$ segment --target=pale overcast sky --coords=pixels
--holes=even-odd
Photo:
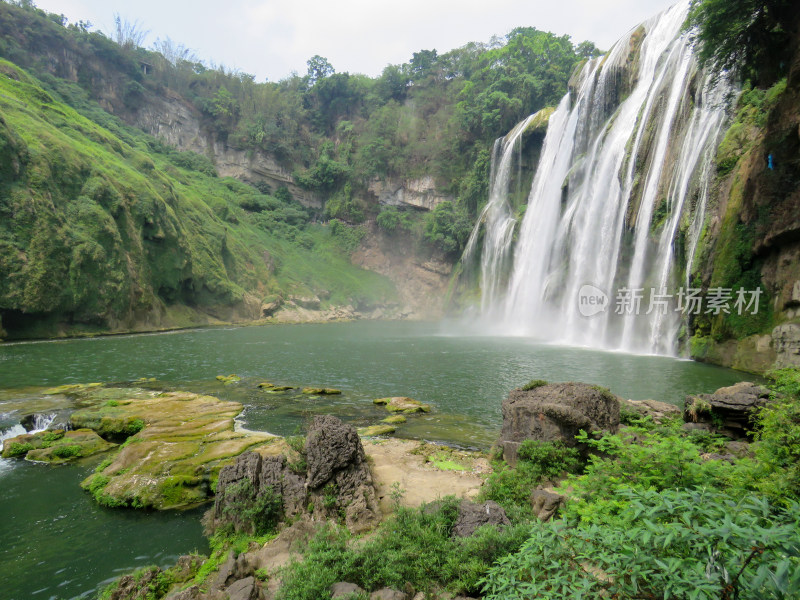
[[[110,34],[115,12],[131,22],[138,21],[149,33],[144,45],[149,48],[157,38],[169,38],[192,49],[201,59],[256,75],[257,81],[277,81],[295,72],[305,74],[307,59],[316,54],[326,57],[337,71],[378,75],[386,65],[407,62],[415,50],[434,49],[442,53],[472,41],[488,42],[492,35],[504,35],[517,26],[529,26],[571,36],[574,42],[591,40],[604,50],[629,29],[673,4],[675,0],[450,0],[404,0],[400,3],[364,0],[229,0],[222,2],[172,0],[36,0],[37,7],[64,15],[71,21],[88,20],[98,29]]]

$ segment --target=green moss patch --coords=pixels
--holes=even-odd
[[[125,431],[133,431],[112,460],[83,482],[82,486],[93,494],[97,501],[107,506],[125,506],[164,509],[192,506],[210,499],[220,469],[243,451],[271,442],[275,438],[266,434],[234,431],[234,418],[243,410],[240,403],[222,401],[214,397],[184,392],[143,393],[135,388],[129,388],[126,393],[130,398],[110,407],[107,401],[93,407],[80,410],[73,414],[73,421],[96,427],[98,432],[118,431],[125,425]],[[96,394],[95,400],[105,399],[104,390]],[[126,388],[116,388],[117,394],[125,395]]]

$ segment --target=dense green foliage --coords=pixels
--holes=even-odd
[[[566,474],[579,472],[582,466],[578,449],[565,446],[562,442],[549,443],[526,439],[519,447],[517,464],[515,468],[506,467],[501,461],[497,463],[493,472],[487,479],[481,492],[482,498],[495,501],[510,513],[515,514],[520,510],[522,514],[530,513],[530,499],[532,490],[543,481],[557,480]]]
[[[717,71],[728,70],[739,74],[744,78],[751,79],[761,87],[769,86],[788,72],[789,65],[786,57],[792,57],[797,7],[793,0],[694,0],[686,26],[697,28],[696,39],[700,43],[699,56],[702,62],[712,62]]]
[[[313,537],[304,552],[304,562],[289,564],[282,576],[282,586],[278,596],[282,600],[316,600],[327,596],[332,584],[342,580],[355,583],[370,591],[386,587],[402,590],[407,582],[418,590],[446,589],[455,594],[477,592],[479,580],[496,559],[518,549],[529,533],[526,525],[520,525],[499,529],[493,526],[483,526],[470,538],[452,538],[451,532],[457,516],[459,500],[449,497],[437,503],[417,508],[399,508],[394,516],[380,526],[375,535],[356,545],[350,544],[350,536],[343,528],[331,526]]]
[[[528,598],[583,598],[587,597],[640,598],[732,599],[736,598],[791,599],[800,585],[800,506],[794,504],[789,511],[774,511],[763,498],[749,497],[737,501],[718,491],[706,489],[688,489],[659,491],[623,489],[617,494],[625,506],[612,527],[580,523],[572,529],[566,521],[557,521],[534,528],[532,535],[519,552],[500,560],[486,580],[486,598],[508,600]]]
[[[204,128],[233,148],[270,153],[291,173],[299,185],[320,195],[326,203],[325,215],[353,224],[378,213],[378,207],[368,200],[367,187],[372,179],[435,177],[438,189],[456,197],[455,208],[430,217],[429,227],[419,241],[427,240],[448,253],[457,253],[463,244],[463,221],[472,219],[487,195],[489,152],[493,141],[530,113],[559,102],[575,64],[599,51],[588,41],[575,46],[569,38],[523,26],[487,44],[472,43],[443,54],[431,49],[414,52],[408,64],[388,65],[379,78],[339,72],[321,55],[308,60],[308,73],[275,82],[256,83],[251,75],[206,66],[172,43],[157,42],[154,52],[136,47],[136,36],[117,35],[119,44],[81,24],[65,25],[65,18],[43,12],[27,1],[20,7],[0,2],[0,54],[40,76],[70,77],[77,68],[77,84],[90,99],[101,100],[116,114],[133,121],[138,110],[168,90],[189,102],[201,117]],[[210,173],[213,166],[183,153],[174,153],[184,168],[198,168]],[[75,56],[77,66],[53,56]]]
[[[282,506],[280,497],[273,493],[272,489],[268,487],[256,494],[250,479],[246,478],[235,484],[226,487],[223,493],[223,519],[228,519],[238,533],[237,525],[242,524],[249,530],[244,532],[253,535],[262,535],[273,531],[282,515]]]
[[[235,180],[217,178],[181,154],[124,125],[103,111],[103,126],[94,123],[57,99],[73,93],[80,97],[74,86],[52,79],[55,86],[46,92],[39,81],[4,60],[0,65],[0,163],[7,172],[0,182],[0,305],[5,329],[21,334],[48,334],[51,316],[79,328],[132,327],[142,320],[157,324],[165,309],[173,325],[189,324],[195,318],[179,309],[186,305],[211,312],[242,305],[248,294],[258,300],[275,293],[330,291],[330,303],[367,303],[392,294],[390,284],[381,278],[350,266],[348,257],[326,227],[309,225],[306,211],[282,194],[268,195]],[[84,98],[83,109],[92,105]]]
[[[570,476],[561,488],[570,496],[561,519],[531,528],[531,536],[519,552],[501,559],[484,581],[486,598],[576,598],[605,595],[619,599],[662,598],[732,599],[737,598],[795,598],[800,585],[800,514],[798,476],[800,457],[800,370],[788,369],[772,373],[773,388],[783,396],[758,414],[753,458],[741,458],[732,463],[701,456],[705,452],[722,450],[725,440],[716,436],[684,433],[676,421],[659,425],[647,418],[627,418],[632,425],[624,433],[593,439],[583,433],[581,441],[595,449],[582,474]]]

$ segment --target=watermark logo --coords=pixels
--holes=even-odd
[[[669,293],[664,289],[648,288],[619,288],[614,298],[614,313],[618,315],[649,315],[653,313],[665,315],[672,311],[690,315],[709,314],[713,315],[726,314],[757,314],[759,310],[759,301],[763,292],[760,287],[752,290],[716,287],[707,289],[704,296],[702,288],[681,288],[675,293]],[[586,317],[591,317],[608,310],[611,305],[608,295],[596,286],[587,284],[580,288],[578,296],[578,306],[580,314]]]
[[[607,310],[610,304],[608,295],[601,289],[593,285],[584,285],[579,289],[578,306],[580,314],[586,317],[591,317]]]

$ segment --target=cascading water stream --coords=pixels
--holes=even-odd
[[[565,96],[551,117],[513,257],[513,265],[505,291],[482,271],[483,312],[502,334],[535,336],[547,340],[640,353],[675,354],[682,315],[671,306],[659,305],[657,294],[672,294],[684,281],[678,277],[685,264],[689,273],[703,222],[716,145],[727,119],[730,88],[699,71],[689,35],[682,30],[690,4],[685,0],[625,35],[606,56],[589,61],[583,68],[578,85]],[[482,264],[496,264],[497,257],[513,254],[505,225],[486,219],[495,199],[492,195],[481,219],[486,223]],[[623,305],[619,315],[614,304],[622,290],[636,290],[640,304]],[[578,302],[589,285],[599,303],[589,315]],[[676,256],[675,242],[680,235],[686,239],[685,255]],[[478,235],[473,232],[471,253]]]
[[[57,413],[45,414],[37,414],[33,418],[33,425],[30,431],[26,430],[20,423],[0,432],[0,453],[3,449],[3,443],[7,440],[26,433],[35,433],[46,430],[54,421],[57,416]]]
[[[509,134],[495,141],[492,157],[489,200],[483,209],[465,247],[463,263],[467,265],[475,253],[482,226],[484,230],[484,236],[480,267],[482,287],[482,309],[485,313],[496,303],[502,292],[503,278],[506,268],[516,222],[508,198],[515,156],[518,160],[520,138],[536,115],[531,115],[516,125]]]

